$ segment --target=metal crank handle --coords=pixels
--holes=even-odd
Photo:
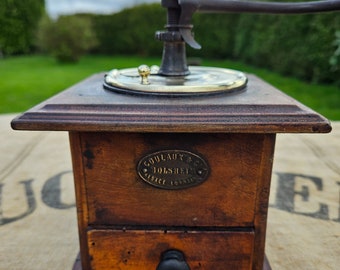
[[[202,48],[193,38],[190,27],[193,15],[195,12],[208,13],[231,13],[235,12],[246,13],[259,13],[282,14],[291,14],[314,13],[323,12],[340,11],[340,0],[328,0],[304,2],[270,2],[248,1],[226,0],[177,0],[181,10],[181,14],[179,20],[179,29],[182,36],[186,43],[192,47],[198,49]]]

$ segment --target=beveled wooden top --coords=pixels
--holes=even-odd
[[[198,133],[202,132],[237,133],[326,133],[332,131],[329,121],[317,113],[306,107],[253,75],[248,75],[249,82],[246,91],[233,94],[221,94],[210,96],[186,97],[165,97],[121,94],[104,90],[102,86],[104,74],[96,74],[49,99],[19,116],[12,121],[12,128],[20,130],[88,131],[142,132],[193,132]]]

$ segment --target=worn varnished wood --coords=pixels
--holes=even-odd
[[[87,188],[84,181],[84,169],[82,159],[82,151],[80,141],[80,134],[76,132],[70,132],[69,135],[71,153],[72,159],[73,171],[75,187],[76,202],[78,225],[78,229],[80,246],[81,256],[80,258],[83,266],[83,270],[89,269],[88,264],[90,259],[88,254],[87,235],[88,220],[87,193]]]
[[[73,266],[72,270],[82,270],[81,262],[80,258],[80,254],[78,254],[77,258]],[[265,257],[264,266],[263,265],[263,270],[272,270],[272,269],[267,258],[268,257]]]
[[[102,86],[104,73],[93,76],[35,107],[24,114],[15,119],[12,123],[13,129],[42,130],[88,131],[148,132],[207,132],[260,133],[305,132],[309,133],[320,132],[329,132],[331,128],[329,123],[326,119],[292,99],[273,87],[254,76],[250,75],[246,91],[238,94],[226,94],[202,97],[170,98],[126,95],[105,91]]]
[[[77,193],[80,197],[78,201],[79,207],[84,210],[79,211],[81,246],[82,253],[88,255],[89,250],[87,235],[88,228],[100,228],[104,227],[132,229],[141,228],[146,229],[171,230],[175,228],[185,230],[192,228],[227,230],[231,228],[241,228],[255,231],[255,244],[253,253],[253,269],[263,269],[265,232],[270,181],[275,139],[275,134],[208,134],[118,133],[106,132],[92,133],[74,132],[70,134],[73,149],[72,153],[75,158],[75,172]],[[163,149],[183,149],[197,153],[206,159],[211,170],[210,176],[207,181],[196,187],[176,191],[158,189],[146,183],[137,176],[136,165],[140,159],[147,154]],[[90,259],[85,257],[83,264],[85,269],[89,269]],[[143,249],[143,246],[135,246],[135,249]],[[116,240],[112,235],[112,242]]]
[[[266,229],[267,221],[268,205],[269,199],[271,178],[274,154],[274,149],[276,136],[273,134],[267,134],[263,143],[262,148],[262,154],[260,163],[259,167],[260,173],[259,177],[257,180],[257,195],[255,205],[254,213],[255,217],[254,221],[255,235],[255,241],[256,245],[254,251],[253,270],[260,270],[268,264],[262,265],[266,261],[264,252],[265,248]]]
[[[91,262],[93,269],[114,269],[147,270],[156,269],[161,257],[162,253],[170,249],[174,249],[181,250],[185,255],[185,259],[191,270],[199,269],[206,270],[223,270],[250,269],[253,249],[253,232],[225,232],[169,231],[165,232],[153,231],[128,231],[98,230],[94,230],[88,232],[90,251],[90,255],[93,259]]]
[[[69,131],[76,191],[81,260],[74,264],[74,269],[155,269],[162,252],[169,248],[183,249],[193,269],[210,269],[271,270],[264,253],[269,192],[276,133],[309,132],[329,132],[332,128],[327,120],[256,77],[249,74],[249,81],[246,91],[239,94],[173,98],[124,95],[105,91],[102,86],[103,73],[89,78],[17,117],[12,123],[13,129]],[[184,150],[198,154],[206,160],[211,170],[208,180],[198,186],[181,190],[164,190],[153,187],[139,178],[136,171],[137,162],[146,155],[161,150]]]
[[[255,216],[254,208],[258,199],[268,187],[270,176],[266,175],[265,186],[259,186],[258,179],[263,178],[261,164],[266,158],[271,159],[274,146],[264,148],[268,135],[232,134],[134,134],[109,133],[82,133],[81,138],[81,153],[87,153],[83,158],[87,196],[89,215],[88,223],[92,225],[120,225],[181,226],[193,227],[198,226],[241,227],[253,227]],[[199,154],[207,160],[211,171],[207,181],[196,187],[175,191],[158,189],[146,183],[137,176],[136,165],[141,158],[151,152],[156,152],[163,149],[183,149]]]

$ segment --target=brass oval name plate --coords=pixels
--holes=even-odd
[[[177,150],[165,150],[150,154],[142,158],[139,162],[137,168],[138,175],[146,182],[151,185],[162,189],[175,190],[183,189],[196,186],[207,180],[210,172],[209,166],[205,160],[199,155],[187,151]]]

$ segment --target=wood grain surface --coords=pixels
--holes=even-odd
[[[185,259],[191,270],[242,270],[251,269],[251,264],[254,241],[254,232],[197,232],[193,231],[183,232],[169,231],[165,232],[153,231],[129,231],[95,230],[88,233],[90,252],[92,269],[114,269],[145,270],[156,269],[161,259],[161,254],[167,250],[174,249],[182,251],[185,255]]]

